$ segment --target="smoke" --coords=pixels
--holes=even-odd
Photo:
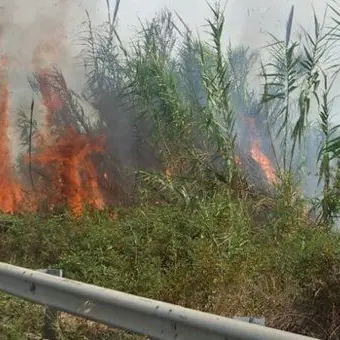
[[[69,87],[79,93],[83,90],[85,78],[84,70],[75,57],[81,50],[79,34],[82,30],[82,24],[86,18],[85,9],[89,11],[94,26],[106,19],[105,6],[105,0],[96,1],[86,0],[56,0],[52,1],[36,0],[25,2],[18,0],[4,0],[0,10],[0,18],[2,38],[1,43],[1,51],[7,55],[9,62],[10,115],[11,133],[15,137],[15,122],[17,109],[22,105],[30,106],[32,92],[26,78],[31,74],[55,64],[60,68]],[[233,46],[241,44],[256,48],[264,45],[268,36],[265,32],[281,35],[284,29],[290,7],[295,1],[287,1],[283,3],[277,0],[273,0],[268,7],[268,1],[260,0],[255,5],[249,0],[235,1],[228,3],[226,14],[227,33],[225,39],[231,41]],[[114,153],[120,161],[126,165],[133,167],[135,163],[133,152],[133,133],[131,123],[127,116],[125,107],[121,110],[118,105],[113,105],[111,93],[107,93],[108,100],[103,99],[98,105],[109,127],[107,132],[110,140],[110,148],[116,148]],[[300,0],[297,10],[297,25],[301,23],[308,29],[308,25],[312,24],[309,16],[303,19],[302,12],[307,6],[311,11],[311,0]],[[127,29],[134,23],[129,20],[122,20],[119,24],[119,32],[123,34],[123,39],[128,40]],[[134,14],[127,15],[128,2],[122,1],[120,19],[131,18]],[[13,158],[19,152],[18,138],[10,138],[13,142]],[[269,143],[264,130],[259,129],[263,144]],[[143,13],[146,17],[153,13],[150,2]],[[168,8],[177,10],[181,16],[183,11],[175,3]],[[247,114],[254,113],[242,107],[238,107],[242,113]],[[165,3],[154,2],[154,8],[160,7]],[[196,18],[191,17],[189,25],[195,25]],[[255,88],[261,84],[256,76]],[[199,18],[205,18],[203,11]],[[205,10],[209,11],[208,7],[204,3]],[[258,75],[257,68],[254,72]],[[183,19],[187,19],[184,14]]]
[[[84,82],[84,71],[75,58],[82,48],[79,44],[81,27],[82,23],[85,19],[85,9],[90,10],[93,21],[100,20],[100,12],[97,8],[98,2],[87,0],[76,1],[72,0],[55,0],[51,1],[39,0],[24,1],[18,0],[2,0],[0,7],[0,29],[1,37],[0,52],[8,57],[9,63],[9,72],[8,79],[10,113],[9,121],[10,127],[9,133],[12,141],[12,157],[15,158],[19,150],[18,140],[15,127],[16,113],[21,105],[29,107],[32,95],[32,91],[27,80],[32,73],[55,64],[60,68],[70,87],[78,91],[82,90]]]

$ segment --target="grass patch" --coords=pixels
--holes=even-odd
[[[144,205],[113,212],[89,213],[79,220],[74,220],[66,215],[47,217],[30,216],[6,218],[7,229],[2,231],[0,253],[1,261],[32,268],[53,267],[63,269],[65,277],[169,302],[226,316],[247,315],[264,316],[268,325],[278,328],[328,339],[337,339],[335,330],[339,325],[339,321],[340,245],[340,237],[319,229],[313,228],[297,219],[284,226],[279,216],[274,214],[270,224],[255,225],[252,202],[224,196],[221,192],[189,209],[172,205]],[[7,338],[20,339],[25,334],[39,334],[43,320],[41,308],[1,294],[3,315],[0,327]],[[74,334],[83,334],[83,339],[91,338],[89,329],[97,328],[106,334],[100,326],[82,321],[69,324],[64,338],[73,339]],[[106,335],[97,336],[104,340]],[[280,225],[280,233],[276,230]]]

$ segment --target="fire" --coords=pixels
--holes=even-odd
[[[13,175],[13,171],[11,167],[10,147],[9,144],[8,132],[9,98],[7,71],[8,61],[6,57],[2,57],[0,61],[0,138],[0,188],[1,192],[0,199],[0,211],[6,213],[14,213],[18,205],[22,199],[21,189]]]
[[[95,168],[89,156],[94,153],[102,151],[103,147],[103,143],[102,139],[91,139],[86,136],[79,133],[73,128],[68,128],[62,133],[56,143],[43,147],[41,151],[36,153],[33,157],[33,160],[42,166],[45,171],[51,176],[52,180],[51,190],[53,194],[52,201],[53,205],[66,203],[72,213],[77,216],[81,215],[85,204],[87,203],[98,209],[104,208],[104,201],[99,189]]]
[[[65,203],[73,215],[81,216],[85,204],[89,204],[97,209],[103,209],[104,201],[98,185],[98,178],[95,167],[91,160],[90,155],[103,151],[103,138],[92,139],[80,133],[73,126],[65,127],[55,123],[55,118],[61,110],[68,109],[64,99],[67,89],[63,87],[62,91],[55,83],[56,79],[51,64],[60,58],[60,51],[63,44],[62,37],[57,35],[52,35],[48,41],[43,41],[37,46],[32,62],[36,71],[38,87],[41,97],[41,103],[45,117],[44,122],[35,137],[35,145],[37,149],[31,160],[40,166],[51,183],[44,181],[41,187],[50,187],[50,192],[43,190],[51,208]]]
[[[52,72],[48,69],[39,69],[37,73],[37,79],[40,92],[42,96],[42,104],[46,110],[45,111],[46,118],[45,116],[46,127],[49,128],[53,125],[53,120],[52,115],[62,109],[64,105],[64,103],[61,97],[53,88],[51,79],[53,78]]]
[[[272,166],[271,162],[267,156],[261,151],[258,140],[252,143],[250,151],[251,156],[260,166],[264,172],[267,180],[268,182],[273,183],[276,181],[276,176],[275,171]]]
[[[250,130],[250,154],[252,158],[256,161],[263,171],[265,175],[268,182],[271,183],[275,183],[277,179],[276,176],[275,170],[269,157],[262,152],[260,145],[260,139],[256,130],[255,121],[253,117],[245,117],[243,121],[247,121],[247,124]]]
[[[31,60],[35,73],[39,92],[41,96],[40,107],[43,114],[43,121],[39,129],[33,136],[31,157],[25,154],[24,159],[31,162],[33,171],[37,170],[40,175],[31,177],[33,193],[18,182],[11,165],[10,142],[8,135],[9,117],[8,60],[4,57],[0,57],[0,212],[13,213],[24,208],[35,212],[40,202],[48,202],[48,208],[52,210],[59,205],[66,205],[73,215],[78,216],[82,214],[84,208],[87,204],[97,209],[104,209],[104,200],[99,187],[96,168],[92,160],[93,155],[102,152],[104,145],[103,138],[93,138],[77,131],[75,123],[70,123],[66,126],[60,124],[59,114],[63,111],[64,116],[68,115],[67,89],[66,85],[61,88],[56,87],[53,65],[57,64],[67,54],[65,30],[62,22],[64,17],[60,16],[62,20],[48,24],[40,36]],[[60,0],[62,12],[66,15],[69,2]],[[0,34],[2,28],[0,24]]]
[[[59,34],[56,29],[54,32],[49,30],[48,33],[48,37],[42,39],[37,45],[33,54],[32,60],[32,64],[37,76],[38,88],[42,97],[41,107],[45,117],[44,118],[45,123],[41,129],[40,133],[46,137],[53,124],[53,115],[64,107],[64,102],[57,91],[56,92],[53,83],[53,78],[52,65],[56,63],[61,57],[65,49],[65,45],[63,40],[63,36]]]

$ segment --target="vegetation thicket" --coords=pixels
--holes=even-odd
[[[150,22],[142,23],[130,46],[125,46],[120,39],[116,23],[119,1],[113,9],[108,2],[108,19],[101,27],[93,27],[89,12],[85,30],[83,58],[87,77],[87,89],[80,95],[68,88],[59,69],[50,70],[50,81],[64,103],[50,119],[51,132],[67,126],[86,136],[105,136],[101,153],[91,155],[105,203],[104,209],[97,201],[76,217],[63,207],[52,210],[40,203],[38,213],[2,214],[0,221],[0,261],[30,268],[63,268],[65,277],[226,316],[264,316],[268,326],[329,340],[340,339],[340,236],[336,230],[340,201],[340,141],[338,128],[331,119],[336,110],[334,90],[340,68],[336,53],[340,40],[340,2],[332,1],[321,19],[314,13],[314,29],[312,33],[304,31],[294,40],[294,7],[291,11],[283,39],[272,36],[267,49],[269,60],[258,63],[261,57],[244,46],[223,48],[225,19],[220,4],[210,6],[211,18],[207,20],[210,41],[203,41],[192,33],[183,20],[169,11],[163,11]],[[0,339],[39,339],[43,323],[42,308],[12,297],[1,295]],[[23,146],[29,154],[20,158],[21,177],[34,189],[51,178],[45,163],[36,165],[37,146],[34,141],[40,131],[32,113],[23,108],[18,122]],[[61,339],[128,339],[134,336],[62,314],[58,331]],[[260,63],[258,79],[262,86],[261,95],[249,86],[249,73]],[[96,110],[96,119],[88,119],[80,103],[86,99]],[[37,97],[45,97],[36,74],[30,81]],[[45,197],[56,191],[52,185]],[[307,192],[316,192],[311,198]]]

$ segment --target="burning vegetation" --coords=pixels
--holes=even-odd
[[[91,205],[97,209],[103,209],[104,205],[103,199],[97,183],[97,176],[95,168],[90,157],[91,154],[103,151],[103,141],[100,139],[91,139],[85,135],[79,134],[74,128],[68,128],[62,132],[58,131],[58,137],[50,144],[44,144],[32,157],[32,161],[44,169],[44,173],[49,179],[49,192],[46,193],[51,208],[66,203],[72,213],[77,216],[81,215],[85,204]]]
[[[70,101],[71,95],[62,76],[56,72],[56,65],[65,52],[66,41],[64,30],[61,23],[56,27],[52,24],[46,26],[48,31],[43,33],[33,53],[32,66],[35,73],[35,78],[31,85],[36,94],[35,102],[39,102],[39,110],[42,114],[40,118],[41,122],[38,129],[33,128],[36,122],[33,118],[34,101],[31,108],[31,117],[27,122],[29,131],[28,148],[28,153],[24,155],[23,167],[29,166],[29,176],[22,176],[20,181],[14,168],[11,153],[11,140],[9,136],[9,117],[15,114],[10,105],[8,70],[10,60],[4,55],[0,62],[0,212],[12,214],[27,211],[38,211],[44,205],[45,209],[53,211],[61,206],[67,208],[73,216],[80,216],[85,206],[89,205],[97,209],[104,209],[104,199],[99,188],[97,170],[92,157],[102,152],[104,148],[104,139],[100,137],[92,137],[92,134],[82,132],[76,119],[65,122],[65,117],[72,117],[72,109]],[[66,3],[60,5],[65,9]],[[1,26],[3,34],[5,28]],[[15,97],[15,88],[13,93]]]
[[[99,188],[96,168],[91,157],[94,154],[102,152],[104,148],[104,141],[102,137],[94,138],[79,132],[76,126],[66,126],[59,124],[57,115],[64,109],[68,110],[60,92],[53,85],[54,74],[51,68],[38,68],[37,75],[37,88],[41,96],[41,105],[44,115],[44,121],[31,139],[32,149],[29,155],[25,155],[25,164],[30,163],[30,169],[39,169],[37,183],[31,183],[32,187],[20,183],[13,167],[10,153],[11,145],[8,133],[9,124],[8,119],[10,112],[7,72],[8,62],[7,58],[2,57],[0,67],[0,161],[0,212],[12,214],[23,211],[33,211],[39,209],[40,203],[47,202],[48,209],[52,211],[60,206],[65,206],[75,216],[81,216],[84,206],[89,205],[97,209],[104,209],[104,201]]]
[[[22,198],[22,193],[20,185],[19,185],[12,166],[12,161],[10,151],[10,146],[8,133],[9,121],[9,97],[7,73],[8,63],[6,56],[2,56],[0,63],[0,211],[7,213],[13,213],[19,209]]]
[[[104,109],[100,111],[100,128],[95,134],[92,128],[85,124],[82,109],[74,104],[72,91],[67,88],[66,82],[61,73],[56,72],[55,64],[61,59],[65,46],[64,36],[54,30],[50,32],[49,38],[42,38],[33,53],[32,64],[35,74],[35,78],[32,86],[39,98],[39,110],[42,114],[39,127],[33,131],[33,111],[28,122],[30,126],[29,152],[24,155],[24,164],[29,167],[29,176],[22,176],[21,182],[17,177],[11,162],[11,144],[8,135],[8,119],[10,112],[7,73],[8,61],[2,57],[1,66],[1,85],[0,165],[1,184],[0,203],[0,211],[4,213],[13,213],[23,211],[39,211],[43,202],[46,210],[53,211],[61,207],[66,207],[75,216],[80,216],[85,206],[91,206],[96,209],[104,209],[105,201],[101,188],[98,172],[98,165],[94,161],[95,156],[104,153],[104,136],[110,142],[110,129],[118,118],[110,119]],[[253,119],[248,119],[247,123],[250,133],[249,144],[244,153],[255,161],[262,170],[264,179],[270,184],[276,182],[275,171],[268,156],[261,150],[259,133],[258,135]],[[96,107],[104,107],[101,103],[101,97],[117,98],[117,94],[112,86],[95,69],[89,71],[89,89],[92,93],[92,104]],[[174,150],[169,149],[162,153],[161,163],[167,163],[169,159],[173,158]],[[142,86],[137,82],[143,79],[135,79],[132,84],[125,86],[132,88],[136,93],[141,92],[136,87]],[[169,174],[179,172],[170,164],[165,176],[169,178]],[[246,166],[241,162],[242,157],[237,157],[236,162],[238,167]],[[149,126],[154,125],[153,117],[149,117],[146,121]],[[161,89],[156,87],[155,96],[162,96]],[[164,105],[169,105],[168,98],[160,98]],[[104,182],[108,182],[108,170],[103,175]],[[137,95],[134,101],[142,103],[143,99]],[[143,103],[152,111],[151,103]],[[221,105],[225,105],[223,98],[219,98]],[[113,74],[107,74],[107,78],[114,78]],[[108,54],[112,46],[106,46]],[[170,116],[177,108],[171,108]],[[167,127],[164,131],[169,139]],[[141,67],[149,66],[142,63]],[[114,155],[105,154],[110,158]],[[174,126],[179,126],[174,120]],[[137,139],[136,144],[142,144]],[[169,118],[164,117],[164,122]],[[215,130],[215,134],[221,133]],[[158,151],[152,150],[158,155]],[[150,83],[150,87],[155,86]]]
[[[269,157],[262,151],[261,146],[261,139],[255,125],[255,118],[251,117],[247,119],[243,119],[248,123],[248,131],[250,131],[249,146],[249,153],[253,160],[256,161],[264,173],[266,181],[270,184],[277,182],[276,171]]]
[[[58,66],[65,45],[62,36],[54,30],[45,32],[50,39],[40,39],[30,61],[33,75],[29,80],[29,90],[34,92],[31,108],[23,108],[18,121],[22,146],[18,168],[13,167],[12,143],[9,136],[10,118],[16,114],[11,103],[16,91],[9,91],[8,76],[10,58],[2,58],[0,66],[0,212],[4,214],[35,212],[27,216],[1,216],[0,228],[19,221],[1,240],[2,259],[31,265],[39,259],[39,265],[58,265],[75,278],[156,298],[229,315],[262,313],[273,326],[335,340],[340,326],[339,286],[339,237],[329,233],[336,212],[340,211],[340,168],[332,169],[331,160],[339,162],[340,144],[331,140],[333,129],[329,122],[328,79],[321,79],[321,56],[312,52],[319,44],[301,41],[298,56],[289,40],[275,43],[272,62],[263,66],[265,85],[263,98],[254,93],[247,82],[248,72],[252,66],[247,48],[230,48],[226,54],[222,53],[223,15],[218,5],[212,12],[211,28],[212,42],[196,41],[189,31],[180,34],[171,13],[166,11],[144,26],[132,51],[123,47],[115,26],[116,9],[108,9],[108,20],[97,31],[88,17],[84,54],[86,86],[81,95],[68,87],[67,75]],[[310,160],[318,171],[322,189],[315,205],[316,217],[312,220],[308,215],[310,208],[299,187],[300,171],[304,150],[298,143],[305,130],[309,107],[316,95],[321,123],[319,142],[308,146],[316,154]],[[62,215],[55,219],[49,216],[67,210],[74,217],[82,217],[88,206],[93,212],[79,223]],[[129,203],[126,209],[116,210],[115,205]],[[70,231],[70,226],[81,226],[76,233]],[[317,71],[305,69],[310,65],[318,65]],[[295,117],[300,114],[299,124],[294,127]],[[17,319],[11,314],[4,322]],[[179,54],[177,46],[180,42],[183,48]],[[320,146],[320,159],[315,151]],[[86,112],[86,104],[94,114]],[[317,60],[309,62],[314,54]],[[22,316],[22,303],[18,308]],[[271,69],[278,63],[276,72]]]
[[[190,178],[207,176],[220,179],[222,183],[231,184],[234,169],[229,160],[244,173],[251,174],[246,180],[250,186],[254,183],[272,187],[278,183],[276,164],[264,144],[270,144],[268,138],[263,136],[264,127],[256,125],[254,117],[248,116],[252,112],[261,112],[264,103],[251,92],[247,83],[247,71],[251,67],[247,49],[236,49],[227,56],[215,53],[220,47],[212,48],[207,44],[201,44],[189,37],[182,36],[185,54],[174,55],[174,46],[176,26],[170,12],[165,12],[145,27],[144,35],[133,53],[123,49],[118,40],[112,36],[115,26],[115,17],[110,16],[101,36],[94,32],[90,18],[87,24],[88,34],[85,40],[84,60],[86,81],[86,91],[80,95],[69,89],[61,71],[57,67],[66,49],[65,33],[61,24],[59,32],[52,24],[38,41],[30,62],[34,72],[34,80],[30,84],[36,95],[34,101],[41,114],[39,128],[32,115],[27,121],[30,136],[26,140],[24,160],[25,171],[19,180],[12,168],[10,156],[11,148],[8,136],[9,94],[6,76],[6,63],[2,62],[1,89],[1,178],[3,190],[0,196],[0,211],[12,213],[25,209],[38,211],[42,201],[48,205],[47,209],[54,212],[58,206],[65,206],[75,215],[79,216],[87,205],[101,210],[107,203],[107,198],[102,191],[130,182],[128,195],[137,196],[135,190],[141,186],[139,171],[167,168],[165,179],[171,178],[171,183],[175,183],[176,177]],[[221,12],[214,12],[216,30],[213,42],[221,41],[224,19]],[[90,125],[83,108],[76,100],[80,97],[96,110],[97,117],[90,117],[96,122]],[[237,133],[234,124],[240,120],[242,127]],[[238,141],[243,145],[236,153]],[[233,53],[239,57],[233,62]]]
[[[84,206],[88,204],[98,209],[103,209],[104,205],[103,198],[99,189],[96,170],[91,158],[92,154],[103,152],[104,144],[103,138],[92,138],[77,131],[75,127],[53,126],[53,116],[63,105],[61,98],[52,92],[50,86],[44,77],[38,78],[42,96],[42,104],[46,109],[46,124],[43,124],[41,131],[37,131],[33,140],[34,152],[25,157],[26,163],[31,162],[35,168],[39,169],[42,175],[30,193],[17,180],[11,164],[10,152],[10,145],[8,135],[8,91],[6,78],[2,76],[1,89],[1,128],[0,151],[1,162],[0,173],[1,192],[0,197],[0,210],[5,213],[14,213],[26,208],[21,205],[23,196],[27,196],[25,201],[30,201],[27,207],[38,209],[39,201],[47,200],[50,210],[60,205],[66,205],[73,215],[80,216]]]

